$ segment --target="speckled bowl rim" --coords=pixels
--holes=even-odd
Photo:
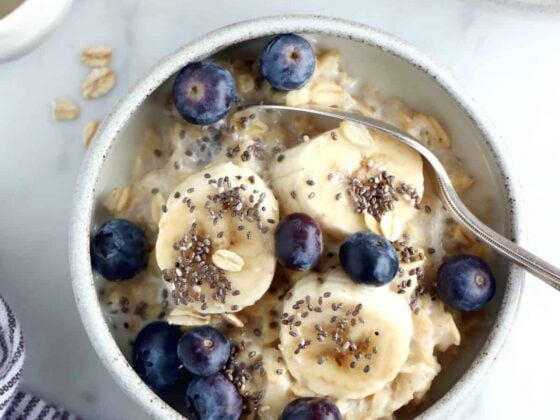
[[[69,244],[71,272],[76,303],[86,330],[93,345],[103,363],[119,384],[149,415],[156,418],[179,419],[184,418],[164,402],[139,379],[118,347],[105,321],[94,284],[89,253],[89,241],[92,216],[95,205],[95,191],[100,172],[115,141],[131,116],[151,93],[186,63],[197,60],[236,43],[273,34],[290,32],[303,33],[317,33],[344,38],[372,45],[403,59],[432,77],[454,100],[481,131],[501,171],[511,213],[511,229],[518,243],[525,243],[525,223],[519,187],[502,141],[491,124],[447,72],[427,56],[396,37],[364,25],[336,18],[307,15],[264,17],[238,23],[218,29],[190,42],[156,64],[115,107],[105,120],[83,163],[77,183],[71,219]],[[520,268],[511,265],[503,301],[493,329],[487,341],[470,368],[448,392],[417,418],[440,418],[452,413],[468,395],[485,374],[497,356],[512,325],[519,303],[525,274]]]

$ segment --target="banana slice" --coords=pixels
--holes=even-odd
[[[156,244],[156,259],[165,279],[174,293],[177,301],[200,313],[213,313],[236,312],[256,302],[268,289],[273,277],[276,263],[274,251],[274,226],[279,216],[277,200],[261,178],[248,168],[241,168],[231,163],[225,163],[210,167],[188,177],[171,193],[159,223],[159,232]],[[219,268],[213,261],[222,261]]]
[[[316,394],[329,396],[333,398],[362,398],[378,391],[395,378],[408,356],[412,332],[412,317],[407,302],[387,288],[378,288],[356,285],[340,271],[333,271],[325,275],[310,274],[297,282],[284,302],[280,335],[282,355],[291,374],[301,386]]]
[[[284,158],[273,163],[271,169],[271,176],[284,213],[302,211],[317,219],[324,229],[335,236],[343,237],[360,230],[370,229],[378,233],[383,233],[376,219],[371,227],[366,224],[363,211],[356,212],[356,200],[358,195],[370,194],[368,200],[373,209],[372,195],[381,194],[380,188],[374,187],[374,179],[381,180],[381,185],[386,184],[381,173],[392,177],[393,187],[389,185],[384,192],[389,195],[388,202],[379,198],[378,208],[384,207],[382,214],[394,213],[394,219],[400,222],[391,225],[389,237],[393,238],[398,237],[406,224],[418,212],[413,205],[421,200],[424,188],[424,182],[421,157],[417,152],[398,142],[377,132],[367,130],[363,126],[344,121],[339,128],[322,134],[312,140],[287,150],[284,154]],[[397,197],[398,201],[393,201],[392,197]]]
[[[383,418],[391,418],[391,414],[413,400],[418,403],[430,387],[432,382],[441,370],[435,351],[445,351],[451,345],[460,345],[460,335],[452,316],[447,312],[440,301],[432,301],[429,296],[423,296],[419,299],[422,310],[413,317],[413,323],[414,335],[411,341],[409,355],[401,370],[395,379],[381,390],[366,398],[358,400],[338,400],[337,404],[344,418],[363,420]]]

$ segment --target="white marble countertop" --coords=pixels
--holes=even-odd
[[[498,6],[487,0],[347,0],[338,3],[319,0],[278,1],[182,0],[151,1],[115,0],[77,1],[61,26],[43,45],[27,56],[0,67],[0,289],[18,314],[26,336],[27,352],[24,387],[42,397],[63,405],[87,419],[121,420],[147,418],[120,390],[98,360],[86,336],[74,304],[67,261],[67,229],[73,185],[85,152],[81,143],[81,129],[87,120],[101,117],[156,60],[192,38],[229,23],[258,16],[288,13],[318,13],[355,20],[389,31],[414,44],[451,70],[501,130],[520,174],[530,221],[531,249],[560,266],[556,237],[560,232],[557,216],[560,200],[556,196],[560,157],[558,122],[560,115],[560,14],[538,13]],[[509,341],[483,384],[456,419],[494,419],[557,418],[557,385],[560,374],[557,352],[560,345],[560,295],[534,279],[528,277],[521,309]],[[79,86],[87,71],[79,61],[80,50],[95,42],[113,46],[118,84],[109,96],[86,103],[79,99]],[[78,100],[83,107],[80,119],[73,122],[52,122],[49,103],[54,97],[67,95]]]

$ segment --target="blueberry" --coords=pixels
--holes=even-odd
[[[438,295],[444,302],[457,309],[464,311],[475,311],[481,308],[492,299],[495,293],[496,285],[495,279],[490,269],[485,262],[478,257],[469,255],[459,255],[447,259],[440,267],[437,274],[437,291]]]
[[[325,398],[313,397],[304,397],[292,401],[283,410],[280,420],[342,420],[342,416],[337,406],[331,401]]]
[[[277,89],[286,91],[298,89],[307,83],[314,71],[316,63],[315,54],[310,44],[303,37],[293,34],[287,34],[274,37],[266,46],[261,54],[260,61],[260,66],[263,77],[269,82],[271,86]]]
[[[108,280],[117,281],[130,279],[146,266],[148,251],[148,244],[146,236],[142,229],[137,225],[130,221],[122,219],[113,219],[103,224],[94,235],[91,244],[91,258],[93,268]]]
[[[396,251],[390,242],[376,234],[369,232],[358,232],[349,236],[340,247],[340,260],[342,267],[346,273],[354,282],[359,283],[376,286],[381,286],[391,281],[397,273],[399,265],[399,260]]]
[[[181,334],[180,329],[160,320],[147,325],[140,331],[135,340],[133,347],[132,363],[134,369],[144,382],[152,388],[158,391],[170,391],[180,383],[182,378],[181,363],[177,355],[177,347]]]
[[[242,400],[235,386],[221,373],[218,373],[213,375],[205,377],[195,377],[189,384],[186,394],[187,418],[195,420],[235,420],[240,417],[242,410]]]
[[[288,268],[299,271],[306,271],[316,266],[320,258],[322,251],[322,235],[320,227],[314,219],[306,214],[300,213],[294,213],[285,217],[278,225],[275,238],[276,246],[276,255],[279,263]]]
[[[178,356],[185,368],[192,373],[201,376],[208,376],[216,373],[224,367],[230,355],[230,342],[221,332],[214,328],[207,326],[200,326],[192,329],[183,335],[179,341],[177,350]]]
[[[187,121],[194,124],[203,125],[213,124],[225,116],[235,102],[236,96],[235,82],[230,72],[217,64],[209,62],[195,62],[184,67],[176,76],[173,87],[173,97],[175,106],[180,115]]]

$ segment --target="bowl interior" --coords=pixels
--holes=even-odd
[[[447,129],[453,141],[453,152],[462,159],[469,172],[476,178],[476,184],[466,198],[469,207],[482,219],[497,231],[510,236],[512,232],[512,218],[508,201],[507,180],[502,171],[500,161],[478,126],[456,100],[430,75],[418,64],[414,64],[386,49],[353,39],[315,32],[305,35],[314,41],[319,49],[339,49],[342,53],[342,67],[359,81],[357,89],[371,83],[386,96],[397,97],[415,109],[435,116]],[[169,91],[169,81],[164,83],[147,98],[133,114],[111,145],[100,170],[95,190],[95,205],[91,226],[97,225],[107,217],[100,205],[101,199],[115,187],[122,187],[129,182],[132,165],[141,134],[146,127],[159,121],[163,116],[159,110],[162,99]],[[467,372],[491,334],[503,301],[510,267],[503,259],[497,257],[495,272],[498,283],[497,295],[487,309],[481,314],[476,328],[466,336],[460,350],[460,357],[449,362],[434,382],[428,398],[419,410],[424,410],[441,397]],[[260,38],[242,42],[219,52],[224,55],[258,54],[266,38]],[[127,358],[131,347],[125,342],[118,343]],[[98,290],[102,280],[96,278],[95,283]],[[401,417],[410,417],[412,413],[402,412]]]

